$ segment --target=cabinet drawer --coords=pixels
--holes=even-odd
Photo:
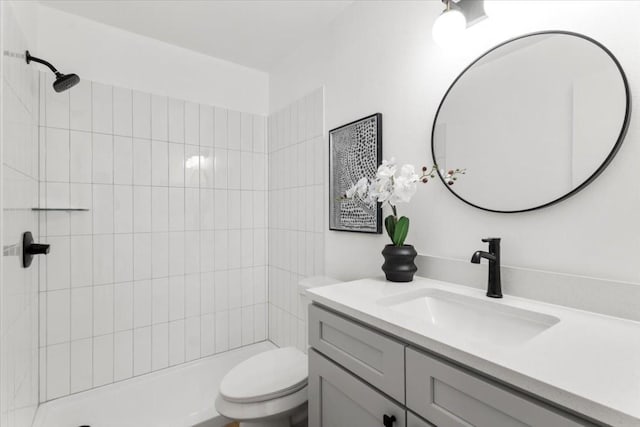
[[[504,388],[411,348],[407,348],[406,356],[407,394],[407,407],[411,410],[439,427],[523,427],[527,426],[538,427],[562,427],[593,426],[588,423],[560,413],[544,404]]]
[[[313,305],[309,309],[309,343],[314,348],[336,362],[398,401],[404,403],[405,398],[404,387],[404,345],[398,342],[351,321]]]
[[[405,427],[405,409],[355,377],[314,350],[309,349],[309,381],[308,385],[309,407],[309,427],[367,427],[378,426]],[[385,425],[384,417],[395,417],[395,421],[387,420]]]

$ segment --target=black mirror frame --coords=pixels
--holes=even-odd
[[[483,207],[470,202],[455,192],[445,181],[438,167],[438,176],[446,188],[457,198],[467,204],[476,208],[486,211],[498,213],[516,213],[527,212],[540,209],[554,205],[569,198],[585,188],[599,176],[611,162],[617,153],[622,144],[627,132],[631,115],[631,96],[628,81],[625,73],[620,63],[610,50],[602,44],[594,39],[579,33],[560,30],[550,30],[530,33],[510,39],[499,44],[488,50],[473,61],[459,74],[446,91],[439,105],[435,116],[433,122],[431,134],[431,153],[435,165],[436,159],[434,145],[434,139],[436,123],[441,109],[448,95],[452,89],[465,73],[479,61],[492,52],[505,45],[521,39],[538,35],[549,34],[561,34],[573,36],[581,38],[590,42],[601,48],[612,60],[618,69],[624,84],[626,98],[625,115],[622,126],[615,144],[606,158],[591,176],[578,186],[564,195],[556,199],[544,204],[530,208],[510,211],[497,210]]]

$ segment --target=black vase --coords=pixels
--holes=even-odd
[[[382,267],[388,281],[397,282],[411,282],[415,273],[417,270],[414,260],[417,255],[415,248],[411,245],[396,246],[391,244],[385,246],[382,252],[385,261]]]

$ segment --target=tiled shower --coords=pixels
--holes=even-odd
[[[83,80],[75,89],[58,94],[51,90],[51,75],[41,73],[40,92],[40,207],[89,210],[65,212],[50,211],[41,213],[40,235],[51,245],[51,254],[41,261],[40,312],[40,401],[45,401],[161,369],[266,339],[267,303],[266,285],[267,189],[266,117],[182,101]]]

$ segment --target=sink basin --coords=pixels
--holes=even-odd
[[[505,346],[512,346],[524,343],[559,322],[559,318],[537,312],[505,305],[494,301],[476,298],[436,289],[421,289],[406,294],[379,299],[378,304],[404,316],[408,316],[440,330],[452,337],[457,337],[463,340],[488,343]]]

